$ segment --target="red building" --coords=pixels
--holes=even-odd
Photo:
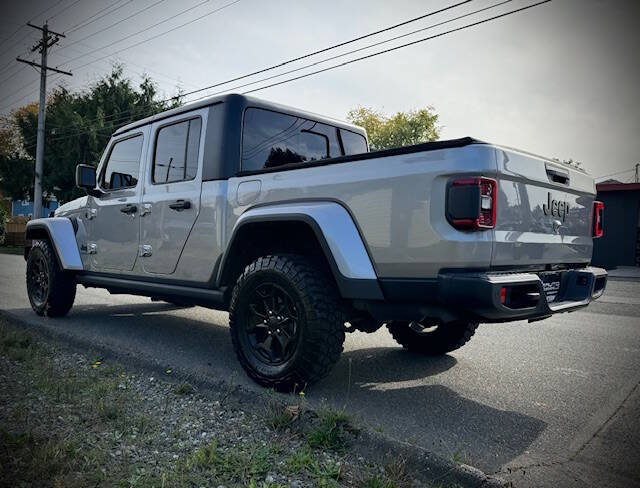
[[[624,183],[607,181],[597,185],[597,199],[605,203],[604,218],[604,237],[594,240],[593,265],[609,268],[614,268],[618,266],[640,266],[640,183]]]

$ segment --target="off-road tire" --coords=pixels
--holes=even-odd
[[[393,321],[386,324],[387,328],[396,342],[409,351],[432,356],[442,355],[460,348],[466,344],[474,334],[478,326],[478,323],[459,321],[438,325],[436,329],[428,332],[418,332],[410,327],[410,322],[402,321]]]
[[[246,267],[238,279],[233,290],[229,311],[229,322],[234,350],[242,366],[250,377],[261,385],[283,391],[300,391],[328,374],[340,357],[345,337],[344,322],[336,286],[327,274],[301,255],[270,255],[257,259]],[[261,362],[248,340],[248,322],[252,313],[249,309],[250,298],[261,285],[270,285],[274,283],[288,293],[296,309],[299,334],[292,356],[282,364],[275,366]]]
[[[60,317],[66,315],[73,305],[76,293],[76,281],[74,275],[61,269],[54,251],[50,243],[45,240],[38,240],[33,242],[27,261],[27,270],[26,274],[27,290],[31,306],[36,314],[51,317]],[[41,275],[47,284],[46,291],[39,296],[36,289],[37,285],[33,280],[34,267],[41,265],[43,269]]]

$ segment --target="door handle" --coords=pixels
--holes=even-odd
[[[169,204],[169,208],[177,211],[189,209],[191,208],[191,202],[188,200],[178,200],[173,203]]]
[[[120,208],[120,212],[131,215],[135,213],[137,210],[137,206],[132,204],[128,204]]]

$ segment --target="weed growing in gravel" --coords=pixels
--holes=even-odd
[[[257,478],[264,478],[271,465],[270,459],[271,451],[265,447],[230,446],[226,449],[219,449],[218,444],[215,440],[208,445],[197,450],[185,464],[187,471],[198,468],[205,471],[207,475],[219,480],[237,482],[244,485]]]
[[[313,448],[318,448],[327,449],[338,452],[344,451],[347,447],[347,433],[353,430],[350,424],[350,418],[343,410],[337,410],[325,407],[319,410],[317,418],[312,429],[307,433],[306,438],[308,445]]]
[[[31,336],[24,332],[20,331],[5,331],[2,339],[0,342],[0,352],[11,360],[24,362],[33,357],[37,352],[37,347],[32,340]]]
[[[264,412],[264,416],[265,424],[271,429],[278,431],[283,431],[294,426],[295,423],[301,421],[306,410],[305,403],[304,393],[294,394],[291,402],[287,404],[282,403],[276,395],[275,391],[271,390],[266,394]]]
[[[358,486],[361,488],[407,488],[411,486],[411,479],[407,472],[406,463],[406,459],[401,456],[396,457],[391,457],[384,463],[382,473],[367,477],[359,481]]]
[[[341,469],[339,465],[332,461],[321,462],[317,460],[309,448],[304,448],[295,452],[285,459],[285,465],[287,472],[291,475],[296,475],[305,474],[313,478],[320,479],[328,479],[339,480],[341,476]]]
[[[189,395],[195,392],[195,389],[190,383],[186,382],[182,382],[174,389],[174,393],[177,395]]]

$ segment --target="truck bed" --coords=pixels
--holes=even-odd
[[[339,202],[349,211],[360,231],[379,278],[434,278],[444,270],[466,269],[487,270],[512,269],[548,269],[559,266],[574,267],[588,264],[592,254],[591,213],[596,190],[593,181],[588,175],[552,160],[469,138],[462,138],[312,162],[291,164],[275,168],[242,173],[229,180],[229,195],[235,195],[240,182],[256,180],[260,181],[260,190],[255,201],[236,209],[227,223],[228,231],[233,227],[235,217],[251,206],[286,201],[329,199]],[[497,223],[495,229],[472,232],[453,228],[445,217],[447,190],[450,180],[478,176],[497,179]],[[560,217],[543,211],[550,200],[567,203],[568,213]]]

